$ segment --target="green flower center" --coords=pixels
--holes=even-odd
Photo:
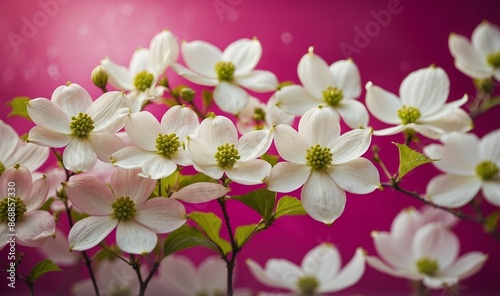
[[[111,291],[111,295],[114,296],[128,296],[133,295],[128,287],[120,287],[115,290]]]
[[[261,121],[265,120],[265,116],[266,114],[264,109],[260,108],[255,108],[252,117],[255,121]]]
[[[241,159],[240,158],[238,151],[235,147],[235,146],[236,145],[227,143],[218,147],[217,146],[217,151],[215,155],[215,159],[216,159],[220,167],[225,168],[223,169],[228,169],[233,167],[237,160]]]
[[[235,69],[235,65],[231,62],[219,61],[219,62],[215,64],[215,71],[218,77],[219,81],[231,81],[233,80],[233,76]]]
[[[4,173],[6,169],[3,163],[1,161],[0,163],[0,177],[3,173],[3,171]]]
[[[5,198],[1,201],[0,202],[0,222],[7,222],[9,221],[9,217],[15,217],[15,221],[17,221],[23,216],[26,211],[26,207],[24,203],[19,197],[14,197],[16,198]]]
[[[113,218],[121,221],[125,221],[131,219],[135,216],[136,212],[135,204],[131,198],[129,197],[120,197],[116,199],[116,201],[111,205],[114,210],[113,214]]]
[[[137,74],[134,79],[134,85],[137,90],[144,91],[151,87],[151,85],[154,79],[154,75],[146,71],[144,71]]]
[[[487,56],[487,63],[495,68],[499,68],[500,66],[500,51],[492,53]]]
[[[314,145],[316,146],[311,146],[306,152],[306,156],[307,164],[314,169],[318,170],[321,169],[325,169],[332,163],[333,159],[333,155],[330,151],[330,148],[326,147],[322,147],[318,144]]]
[[[498,174],[499,170],[498,166],[493,162],[488,160],[479,163],[476,167],[476,174],[483,180],[491,180],[494,176]]]
[[[170,134],[159,134],[156,140],[156,147],[157,151],[166,157],[170,157],[173,153],[177,152],[179,147],[182,145],[180,144],[178,136],[174,133]]]
[[[73,116],[71,118],[72,120],[70,124],[70,128],[73,132],[74,135],[81,137],[87,137],[89,134],[94,128],[94,122],[91,117],[84,113],[80,112],[77,117]]]
[[[418,272],[426,275],[433,276],[438,269],[439,266],[437,261],[436,260],[425,257],[423,257],[416,262]]]
[[[297,286],[299,287],[300,293],[301,296],[311,296],[315,295],[315,292],[319,284],[318,280],[314,277],[310,276],[306,276],[299,278],[297,282]]]
[[[408,107],[404,105],[397,112],[398,115],[402,121],[403,124],[409,124],[414,123],[420,118],[421,114],[421,113],[418,108],[412,107]]]
[[[322,92],[324,101],[329,105],[331,106],[335,106],[344,98],[343,91],[340,89],[336,87],[331,87],[329,86]]]

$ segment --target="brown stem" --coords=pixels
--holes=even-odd
[[[218,199],[219,205],[220,205],[222,210],[225,222],[227,231],[229,235],[230,241],[232,248],[231,259],[227,255],[222,258],[226,261],[227,269],[227,296],[233,296],[233,276],[236,258],[238,253],[240,249],[237,244],[233,234],[232,229],[230,222],[230,218],[226,208],[224,196]]]

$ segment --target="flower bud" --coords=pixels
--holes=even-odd
[[[186,102],[192,102],[195,96],[195,91],[188,87],[184,87],[180,92],[180,97]]]
[[[103,66],[101,65],[99,65],[92,71],[91,76],[92,81],[94,84],[95,85],[101,89],[105,89],[108,81],[108,75]]]

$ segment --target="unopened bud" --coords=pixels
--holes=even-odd
[[[108,75],[103,66],[101,65],[99,65],[92,71],[91,76],[92,81],[97,87],[101,89],[105,89],[108,81]]]
[[[180,92],[180,97],[186,102],[192,102],[195,96],[195,91],[192,89],[188,87],[184,87]]]
[[[158,85],[162,86],[166,88],[170,88],[169,87],[168,79],[165,77],[163,77],[159,80]]]

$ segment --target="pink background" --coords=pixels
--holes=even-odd
[[[283,1],[218,0],[196,1],[86,1],[68,0],[57,2],[44,0],[40,3],[55,3],[48,17],[38,1],[21,0],[0,2],[0,101],[0,119],[14,126],[20,135],[28,132],[31,125],[24,118],[6,117],[11,110],[3,104],[16,96],[49,97],[55,88],[69,81],[83,85],[95,99],[101,92],[90,82],[90,71],[106,56],[126,66],[136,47],[148,47],[152,37],[166,27],[182,40],[205,40],[223,48],[236,39],[258,37],[263,47],[263,56],[257,68],[273,71],[281,81],[290,80],[299,83],[296,72],[297,63],[309,46],[314,46],[316,53],[330,63],[346,57],[340,47],[343,42],[355,46],[356,30],[373,30],[366,45],[351,55],[361,72],[363,86],[368,80],[396,94],[403,78],[412,71],[434,64],[445,69],[451,80],[450,100],[458,99],[465,93],[474,96],[474,88],[470,80],[455,68],[447,44],[449,33],[455,32],[469,37],[476,25],[485,19],[500,26],[500,2],[494,0],[486,1],[379,0],[373,1]],[[243,261],[251,257],[263,265],[269,258],[286,258],[299,264],[305,253],[323,241],[337,245],[345,262],[350,260],[358,246],[365,248],[369,254],[375,254],[370,234],[372,230],[388,231],[393,218],[402,209],[412,205],[420,207],[421,203],[387,188],[365,196],[348,195],[345,213],[330,228],[306,216],[282,218],[250,242],[239,255],[236,286],[271,291],[253,279]],[[478,274],[461,283],[465,295],[492,295],[500,292],[500,242],[483,233],[481,227],[463,220],[454,230],[460,237],[462,253],[479,250],[489,254],[489,260]],[[339,293],[343,295],[408,295],[412,288],[406,280],[393,278],[368,268],[357,285]],[[38,295],[64,295],[71,284],[81,273],[85,278],[86,272],[77,268],[68,268],[66,274],[45,275],[36,285]],[[402,186],[424,193],[427,181],[438,172],[430,164],[409,174]],[[390,141],[403,141],[402,135],[392,137],[374,138],[373,142],[381,146],[381,154],[392,172],[397,169],[397,151]],[[499,106],[480,117],[475,123],[474,133],[481,136],[498,127]],[[236,202],[228,202],[233,225],[256,223],[259,217]],[[397,11],[383,26],[373,27],[375,19],[372,12],[378,12],[397,2]],[[34,249],[20,248],[27,255],[21,269],[25,271],[40,257]],[[211,252],[200,248],[185,252],[198,264]],[[11,293],[3,274],[0,278],[0,294]],[[219,210],[216,202],[189,210]],[[36,31],[25,31],[25,19],[37,24]],[[28,293],[22,282],[17,282],[16,295]],[[169,77],[174,85],[184,81],[169,71]],[[155,106],[154,113],[159,117],[167,108]],[[370,123],[375,128],[386,127],[372,118]],[[20,43],[11,42],[14,35],[25,40]],[[7,261],[5,250],[0,253],[0,260]],[[258,97],[266,101],[271,94],[265,94]],[[486,212],[492,212],[494,208],[485,204]]]

